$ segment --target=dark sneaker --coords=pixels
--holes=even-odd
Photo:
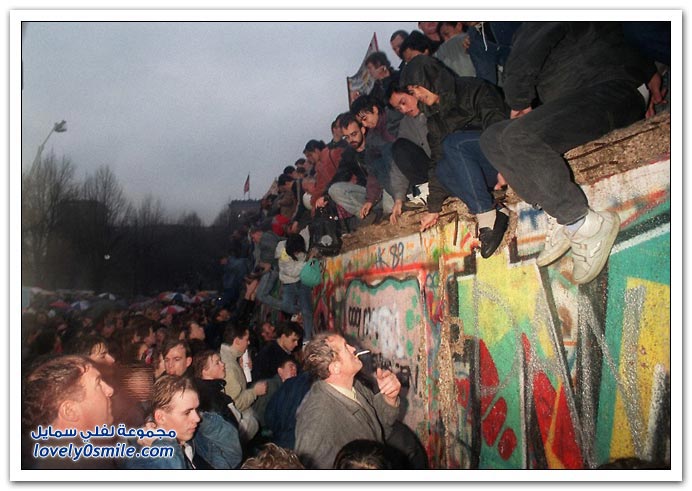
[[[479,229],[479,237],[481,244],[480,248],[481,256],[484,258],[488,258],[494,253],[501,243],[504,235],[508,227],[509,219],[508,215],[497,211],[494,226],[492,229],[485,227]]]

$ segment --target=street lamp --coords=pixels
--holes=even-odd
[[[60,133],[67,131],[66,125],[66,121],[62,119],[62,121],[55,123],[51,130],[43,142],[38,148],[37,154],[34,160],[33,165],[34,167],[39,161],[45,145],[53,132]]]

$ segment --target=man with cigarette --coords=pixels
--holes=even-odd
[[[356,350],[341,336],[333,333],[323,333],[314,337],[304,349],[304,366],[316,379],[297,411],[296,440],[296,451],[305,465],[311,468],[332,469],[336,454],[346,444],[357,439],[374,440],[383,443],[390,435],[398,413],[401,384],[395,375],[389,370],[377,369],[375,376],[380,393],[376,394],[354,379],[363,365],[356,354]]]

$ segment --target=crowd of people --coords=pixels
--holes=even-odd
[[[395,69],[382,51],[369,55],[365,63],[374,84],[369,94],[354,94],[346,112],[334,116],[329,144],[313,138],[303,146],[304,157],[285,167],[261,202],[261,218],[249,227],[232,232],[228,255],[222,259],[223,286],[215,303],[202,303],[179,314],[162,315],[161,305],[111,310],[96,318],[85,315],[47,317],[42,311],[23,315],[23,467],[40,469],[53,467],[229,469],[240,468],[425,468],[428,460],[413,432],[400,422],[399,379],[387,369],[364,375],[358,351],[335,331],[315,333],[312,286],[303,276],[313,257],[338,252],[339,235],[384,219],[396,225],[406,210],[422,207],[420,231],[436,225],[445,199],[458,197],[477,220],[479,252],[485,259],[496,252],[508,228],[510,211],[492,192],[508,184],[525,201],[542,209],[549,218],[550,230],[536,264],[546,266],[571,251],[574,283],[588,283],[602,271],[620,227],[616,212],[592,209],[562,156],[567,151],[664,108],[670,61],[670,25],[652,22],[419,22],[420,31],[394,31],[389,42],[401,61]],[[114,449],[120,444],[136,449],[136,456],[72,459],[41,453],[41,446],[71,443],[84,447],[82,436],[56,437],[55,430],[81,432],[109,426],[119,428],[103,438]],[[147,458],[152,450],[174,449],[166,458]],[[36,438],[48,426],[55,432]]]
[[[391,371],[379,369],[371,376],[361,373],[362,364],[354,349],[337,333],[320,333],[303,345],[303,327],[293,321],[265,322],[257,332],[230,319],[231,313],[221,303],[205,302],[177,314],[164,316],[160,305],[154,302],[142,310],[111,308],[94,317],[89,311],[70,310],[60,313],[33,308],[23,314],[24,346],[22,357],[22,469],[261,469],[273,467],[297,469],[332,468],[340,448],[358,439],[369,451],[386,452],[388,465],[398,468],[425,467],[426,457],[414,433],[397,421],[401,383]],[[353,417],[353,428],[345,431],[343,423]],[[332,407],[328,415],[324,405],[329,399]]]

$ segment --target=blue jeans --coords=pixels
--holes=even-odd
[[[271,269],[262,275],[258,284],[256,292],[256,299],[260,302],[265,304],[274,309],[281,309],[281,301],[272,295],[271,294],[279,278],[279,274],[277,270]]]
[[[278,277],[278,272],[271,270],[263,275],[258,286],[256,296],[257,300],[271,308],[277,310],[291,314],[301,313],[303,317],[303,325],[304,333],[303,340],[310,340],[313,328],[313,318],[312,289],[304,285],[300,281],[281,285],[281,298],[277,298],[270,294]]]
[[[495,209],[494,200],[492,190],[497,182],[498,171],[492,166],[481,150],[480,145],[480,131],[458,131],[448,135],[443,141],[443,157],[436,167],[436,173],[439,180],[453,195],[461,199],[467,206],[472,214],[477,214]]]
[[[312,338],[313,321],[312,289],[306,286],[300,281],[282,285],[283,291],[282,295],[283,311],[293,313],[301,312],[303,319],[303,331],[304,329],[303,341],[308,341]]]
[[[495,21],[485,22],[484,29],[491,32],[496,42],[491,41],[487,32],[485,40],[480,32],[475,28],[470,28],[467,33],[471,40],[471,44],[468,50],[469,55],[476,70],[476,77],[483,79],[495,85],[502,86],[502,80],[498,80],[497,67],[504,65],[511,51],[511,46],[513,34],[520,26],[522,22],[510,21],[505,22]]]

